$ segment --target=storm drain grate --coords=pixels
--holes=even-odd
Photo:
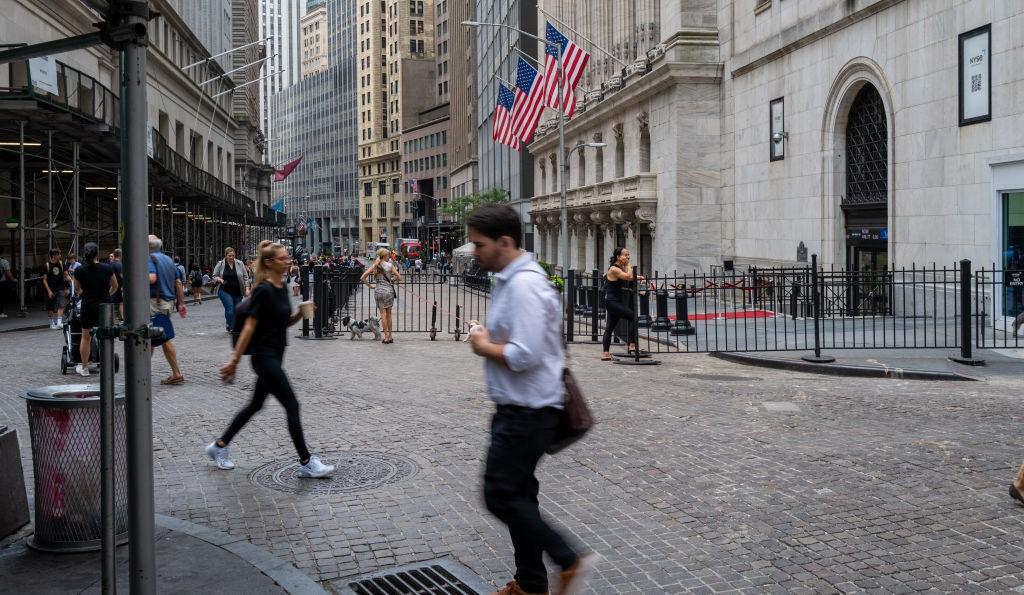
[[[445,560],[441,560],[392,570],[348,583],[348,590],[356,595],[482,595],[493,590],[477,577],[471,575],[468,570]]]

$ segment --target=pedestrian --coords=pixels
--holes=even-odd
[[[469,339],[474,353],[485,358],[484,373],[489,396],[497,405],[491,424],[491,440],[486,459],[483,483],[486,508],[508,527],[514,551],[516,570],[514,579],[494,595],[548,594],[548,577],[542,556],[545,552],[561,569],[559,594],[581,593],[586,577],[596,558],[595,554],[579,555],[541,515],[538,504],[539,484],[535,472],[540,459],[553,442],[561,421],[564,398],[563,370],[564,360],[560,299],[543,270],[530,255],[521,249],[522,224],[516,211],[506,205],[492,204],[479,207],[465,221],[480,269],[496,273],[485,327],[474,326]]]
[[[299,278],[300,272],[300,268],[295,264],[293,260],[288,273],[289,284],[291,285],[293,296],[299,296],[301,287]]]
[[[66,269],[60,260],[60,250],[53,249],[49,250],[49,261],[46,268],[46,272],[42,279],[43,286],[46,293],[45,305],[48,315],[51,329],[62,328],[63,320],[63,310],[65,302],[65,291],[70,282],[70,277]]]
[[[10,262],[5,257],[5,248],[0,246],[0,319],[9,317],[5,312],[5,303],[11,295],[15,282]]]
[[[174,256],[173,259],[174,264],[178,271],[182,279],[186,279],[187,275],[186,270],[183,264],[181,264],[179,256]]]
[[[385,248],[380,248],[373,264],[361,275],[360,282],[366,284],[374,290],[374,297],[378,309],[384,336],[382,343],[387,344],[393,343],[392,328],[392,310],[397,291],[394,285],[401,281],[401,275],[394,263],[389,260],[389,251]],[[372,275],[374,282],[368,281]]]
[[[76,295],[81,299],[80,306],[81,336],[79,346],[81,361],[76,367],[76,372],[82,376],[90,376],[89,365],[91,353],[91,331],[99,322],[99,307],[101,303],[109,302],[111,297],[116,293],[119,287],[112,267],[108,264],[100,262],[98,258],[99,250],[95,243],[89,242],[83,248],[83,256],[84,264],[79,267],[76,273]]]
[[[414,262],[415,270],[417,274],[422,272],[423,264],[423,260],[419,257],[417,257]]]
[[[610,261],[610,265],[605,275],[605,303],[606,317],[601,361],[612,361],[610,351],[611,339],[616,327],[620,321],[624,322],[627,330],[626,334],[628,338],[627,352],[632,353],[636,351],[632,326],[635,315],[633,311],[627,304],[627,299],[623,292],[625,285],[635,280],[630,263],[630,251],[623,247],[617,247],[613,251]],[[641,282],[645,279],[638,275],[635,279]]]
[[[229,333],[232,328],[234,311],[236,306],[244,297],[249,295],[249,282],[250,278],[248,269],[236,256],[234,248],[228,246],[224,253],[224,258],[215,265],[213,272],[213,281],[220,286],[217,293],[223,305],[226,329]]]
[[[163,385],[181,385],[185,381],[180,369],[176,355],[176,349],[173,343],[174,329],[170,318],[172,311],[176,310],[181,318],[185,318],[187,314],[183,285],[185,279],[179,276],[179,272],[172,259],[161,251],[162,241],[156,235],[149,235],[150,260],[149,265],[150,298],[150,307],[153,325],[163,328],[165,337],[151,340],[151,347],[161,347],[164,355],[171,369],[171,375],[159,382]]]
[[[204,284],[204,275],[197,264],[193,263],[192,268],[189,274],[189,279],[194,305],[202,305],[202,292]]]
[[[117,311],[119,319],[123,321],[124,319],[123,279],[123,266],[121,249],[118,248],[112,251],[109,256],[109,262],[118,285],[117,290],[111,298],[112,303],[116,304]]]
[[[292,315],[291,300],[281,279],[293,261],[282,244],[269,243],[261,247],[254,272],[254,290],[245,307],[246,320],[237,341],[230,360],[220,368],[221,378],[228,382],[235,377],[238,364],[244,354],[249,354],[251,367],[258,377],[250,403],[237,413],[225,432],[216,440],[206,447],[206,454],[217,463],[218,468],[228,470],[235,467],[229,456],[229,444],[234,437],[262,407],[268,395],[273,394],[285,409],[289,433],[298,454],[300,465],[297,476],[307,478],[326,477],[334,471],[334,466],[323,464],[317,456],[310,454],[305,440],[299,412],[299,403],[282,366],[287,340],[287,328],[302,319],[301,311]]]

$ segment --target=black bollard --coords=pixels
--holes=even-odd
[[[432,341],[436,340],[437,330],[436,326],[438,303],[435,299],[432,306],[431,317],[430,340]]]
[[[461,318],[461,306],[456,304],[455,309],[455,329],[453,334],[456,341],[460,340],[462,327]]]
[[[670,333],[673,336],[679,336],[695,334],[695,329],[688,319],[688,295],[685,286],[685,279],[681,285],[675,289],[675,302],[676,320]]]
[[[977,366],[985,365],[985,360],[973,356],[972,349],[972,343],[971,328],[973,320],[972,307],[971,261],[963,258],[960,262],[960,317],[961,327],[960,332],[961,352],[959,356],[949,356],[950,360],[964,365]]]
[[[656,289],[655,293],[656,303],[656,317],[650,328],[655,332],[667,332],[673,327],[668,317],[668,292],[667,285],[660,288]],[[654,286],[658,287],[656,277]]]
[[[636,285],[637,287],[639,302],[639,313],[637,319],[637,325],[641,328],[649,328],[652,323],[650,312],[650,295],[645,283],[643,285],[638,281]]]
[[[600,283],[598,270],[594,269],[592,272],[592,284],[590,289],[591,301],[591,309],[589,313],[591,328],[591,339],[594,343],[598,341],[598,337],[600,301]]]

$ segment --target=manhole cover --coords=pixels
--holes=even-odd
[[[276,490],[309,495],[328,495],[364,491],[399,482],[412,477],[418,470],[414,462],[402,456],[386,453],[362,451],[350,451],[319,455],[324,464],[335,465],[336,469],[331,477],[319,479],[299,478],[298,473],[300,464],[294,459],[269,463],[256,469],[250,476],[250,481],[256,485]]]
[[[441,559],[403,567],[394,568],[356,579],[345,579],[344,585],[340,590],[343,594],[368,595],[481,595],[492,592],[493,588],[467,568],[450,560]]]

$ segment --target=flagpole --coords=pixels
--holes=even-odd
[[[559,158],[561,162],[560,185],[560,204],[562,268],[564,278],[566,277],[569,266],[569,249],[567,211],[567,184],[566,175],[568,167],[568,162],[565,153],[565,133],[564,92],[563,88],[565,76],[563,65],[564,52],[562,47],[558,43],[558,71],[557,75],[558,81],[558,96]],[[563,283],[564,292],[568,292],[568,284]],[[568,300],[564,298],[564,303],[568,305]]]
[[[616,56],[577,31],[568,24],[547,12],[538,4],[536,7],[540,13],[553,20],[561,26],[578,36],[587,42],[592,46],[610,57],[624,67],[629,66]]]

